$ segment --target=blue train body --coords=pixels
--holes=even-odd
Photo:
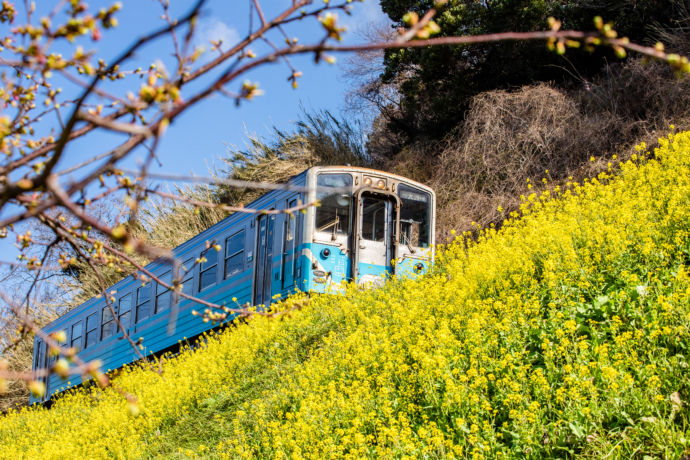
[[[285,189],[271,191],[248,205],[252,209],[282,210],[319,200],[320,207],[308,207],[305,213],[260,215],[244,213],[233,214],[174,249],[173,254],[182,265],[182,292],[218,304],[234,307],[248,305],[268,305],[277,294],[284,298],[297,290],[320,293],[337,291],[342,282],[378,283],[391,273],[399,275],[424,273],[432,261],[434,240],[435,196],[430,188],[401,177],[370,169],[347,167],[313,167],[290,179]],[[134,341],[140,340],[146,355],[175,347],[179,341],[195,337],[215,326],[192,314],[195,309],[204,309],[193,301],[179,297],[174,333],[168,331],[172,298],[171,292],[157,283],[143,284],[131,275],[109,288],[115,300],[112,304],[121,323]],[[78,356],[85,361],[101,360],[103,369],[113,370],[138,360],[138,356],[117,326],[104,298],[91,298],[43,328],[46,333],[66,331],[67,345],[79,349]],[[30,401],[41,402],[65,389],[82,383],[82,377],[73,374],[67,382],[54,373],[43,379],[46,386],[45,398]],[[56,358],[50,356],[45,343],[38,336],[34,342],[33,369],[52,367]],[[148,270],[168,284],[172,279],[170,262],[158,260],[146,265]],[[208,243],[220,245],[221,250],[207,249]],[[203,256],[205,262],[194,263]]]

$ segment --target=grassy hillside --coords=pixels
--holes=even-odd
[[[650,455],[677,458],[690,453],[690,356],[690,132],[662,138],[659,149],[621,165],[614,178],[603,175],[582,185],[574,184],[549,196],[525,196],[521,214],[515,213],[498,232],[487,228],[476,243],[460,236],[439,254],[434,273],[416,280],[394,281],[375,291],[350,291],[345,297],[315,296],[302,308],[277,319],[257,318],[227,333],[211,336],[204,346],[163,363],[163,375],[140,369],[127,369],[115,382],[141,399],[136,411],[112,389],[78,391],[59,400],[51,410],[25,410],[0,419],[0,456],[9,458],[154,457],[269,458],[380,457],[545,457],[576,455],[613,458]]]

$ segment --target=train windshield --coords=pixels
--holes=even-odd
[[[335,192],[329,189],[337,188],[351,190],[352,184],[352,176],[348,174],[338,173],[334,174],[320,174],[317,178],[317,199],[321,202],[320,206],[316,208],[316,222],[315,227],[317,231],[335,234],[349,234],[351,225],[351,191],[345,192],[341,190]]]
[[[400,215],[401,232],[400,235],[400,243],[408,246],[425,248],[429,246],[430,242],[431,210],[431,197],[428,193],[401,183],[398,187],[398,193],[402,203]]]

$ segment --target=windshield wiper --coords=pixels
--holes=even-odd
[[[332,232],[331,241],[335,241],[336,239],[336,232],[340,221],[337,208],[336,209],[336,213],[335,218],[333,224],[333,228]]]
[[[330,228],[332,228],[332,231],[331,240],[334,241],[336,240],[336,234],[340,223],[340,219],[336,210],[336,215],[334,219],[329,223],[323,226],[318,228],[318,231],[325,231]]]
[[[403,244],[405,244],[410,252],[410,253],[415,254],[415,250],[414,249],[411,245],[410,243],[410,239],[403,231],[402,235],[403,239]]]

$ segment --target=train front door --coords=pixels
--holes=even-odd
[[[255,265],[254,284],[254,305],[270,305],[271,299],[272,263],[275,220],[275,215],[264,215],[259,217],[257,224],[257,239]]]
[[[385,276],[393,273],[394,269],[392,262],[396,256],[396,240],[398,224],[398,215],[397,197],[384,193],[364,191],[357,195],[357,211],[354,247],[355,252],[353,272],[358,283],[372,283],[377,284],[383,281]]]

